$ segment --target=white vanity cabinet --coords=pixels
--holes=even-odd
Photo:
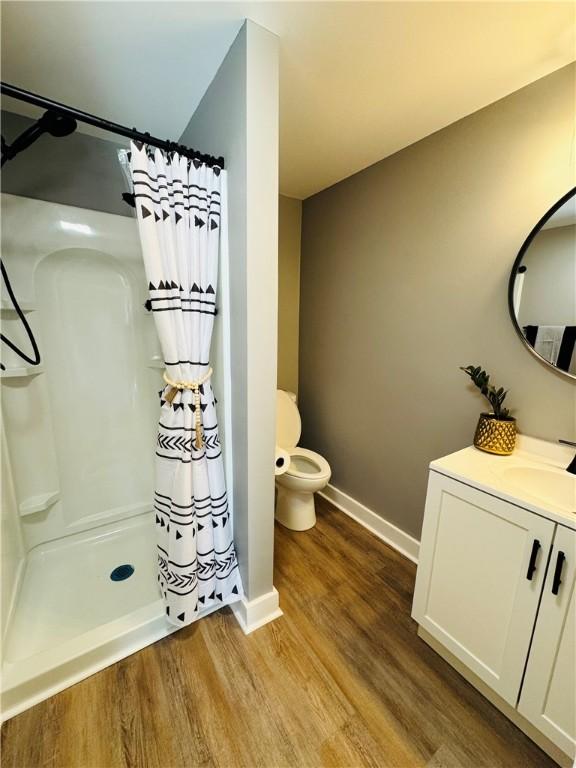
[[[569,755],[574,755],[576,736],[576,532],[558,525],[554,541],[543,593],[519,701],[518,710],[539,730]]]
[[[419,624],[511,705],[516,705],[543,583],[546,564],[555,526],[552,522],[459,482],[432,472],[429,481],[413,609],[413,616]]]
[[[485,478],[474,487],[474,476],[468,480],[456,460],[454,477],[443,473],[452,467],[448,457],[431,464],[412,614],[420,626],[418,633],[496,704],[499,708],[556,759],[576,756],[576,515],[548,514],[533,504],[513,501],[510,493],[498,494],[499,487],[489,488]],[[502,457],[478,457],[468,454],[473,461],[501,461]],[[494,464],[495,471],[509,465]]]

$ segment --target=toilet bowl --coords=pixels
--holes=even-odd
[[[297,446],[301,433],[301,419],[295,400],[295,395],[278,389],[277,394],[277,413],[276,444],[290,455],[290,462],[285,473],[276,477],[277,493],[275,519],[290,530],[303,531],[313,527],[316,522],[314,493],[325,487],[331,477],[331,470],[327,461],[320,454]]]

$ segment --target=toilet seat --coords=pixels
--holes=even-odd
[[[309,479],[319,479],[330,476],[331,472],[328,462],[319,454],[311,450],[297,447],[290,450],[291,461],[286,474],[296,478],[300,478],[304,480]],[[299,468],[294,460],[301,456],[307,462],[311,463],[317,467],[316,471],[309,472]]]

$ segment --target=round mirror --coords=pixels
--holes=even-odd
[[[530,233],[523,245],[514,263],[510,277],[508,299],[512,321],[520,337],[530,351],[554,369],[576,379],[576,187],[556,203],[542,218]]]

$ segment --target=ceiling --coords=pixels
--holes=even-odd
[[[280,134],[280,187],[283,194],[303,199],[571,62],[575,57],[575,4],[568,2],[185,2],[3,2],[2,6],[2,80],[163,137],[178,139],[246,16],[280,36],[281,63]]]
[[[161,2],[18,2],[1,2],[2,80],[39,94],[163,138],[178,140],[243,23],[240,15],[214,19],[209,3]],[[6,101],[5,108],[30,114],[31,110],[12,99]],[[80,129],[89,133],[85,125]]]

